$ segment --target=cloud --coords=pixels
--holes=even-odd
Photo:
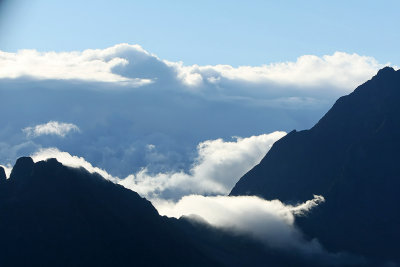
[[[183,82],[189,86],[194,86],[199,85],[205,81],[212,84],[220,84],[222,79],[245,82],[256,84],[272,84],[284,86],[293,86],[297,88],[311,87],[311,88],[324,86],[345,89],[353,88],[375,74],[378,69],[382,68],[385,64],[380,64],[372,57],[358,55],[357,53],[350,54],[343,52],[336,52],[332,55],[325,55],[321,57],[313,55],[304,55],[300,57],[294,62],[287,62],[273,63],[260,66],[245,66],[233,67],[229,65],[201,66],[196,65],[190,66],[184,66],[182,62],[167,62],[167,64],[177,70],[178,76]]]
[[[194,163],[187,174],[183,171],[167,173],[149,174],[146,168],[135,174],[130,175],[119,183],[133,190],[146,197],[151,199],[157,197],[176,199],[189,194],[227,194],[242,175],[258,164],[271,147],[273,143],[285,135],[287,133],[281,132],[275,132],[270,134],[266,134],[244,138],[237,137],[232,141],[225,141],[220,139],[204,141],[197,146],[197,156]]]
[[[270,149],[273,143],[285,135],[287,133],[281,132],[275,132],[270,134],[266,134],[244,138],[235,137],[232,141],[225,141],[221,139],[209,140],[200,143],[197,148],[197,155],[189,172],[182,171],[160,173],[152,174],[145,168],[122,179],[117,176],[113,176],[103,169],[92,165],[83,157],[74,156],[67,152],[63,152],[56,148],[41,148],[30,155],[35,162],[51,158],[55,158],[60,162],[67,166],[76,167],[83,167],[92,173],[97,172],[105,178],[122,185],[137,192],[143,196],[149,199],[163,198],[177,200],[186,195],[195,194],[215,195],[228,194],[231,189],[238,180],[243,175],[258,163]],[[156,147],[151,144],[147,146],[151,153],[156,153]]]
[[[82,80],[108,82],[115,82],[121,84],[125,84],[133,86],[140,86],[152,82],[147,79],[132,79],[113,73],[112,69],[119,66],[128,64],[127,60],[114,55],[125,45],[117,45],[113,47],[101,50],[95,50],[89,49],[82,52],[75,51],[73,52],[39,52],[35,50],[21,50],[16,53],[11,53],[0,51],[0,64],[7,67],[0,70],[0,78],[10,78],[14,79],[20,77],[30,77],[38,79]],[[131,45],[129,49],[134,50],[143,51],[139,45]]]
[[[294,228],[295,215],[300,212],[309,212],[311,208],[326,200],[321,196],[316,196],[307,203],[303,203],[296,206],[286,205],[278,200],[265,200],[261,198],[253,196],[240,196],[236,197],[220,196],[211,196],[191,195],[184,197],[175,203],[162,200],[153,200],[153,203],[161,215],[178,218],[185,216],[196,215],[205,220],[213,226],[229,229],[252,235],[252,236],[265,242],[270,246],[275,248],[294,249],[304,249],[312,251],[318,249],[322,249],[315,243],[311,243],[306,246],[299,231]]]
[[[0,65],[8,67],[0,69],[0,78],[15,78],[28,76],[38,79],[85,80],[89,81],[108,82],[132,86],[141,86],[150,84],[157,81],[181,82],[183,86],[190,88],[196,87],[206,84],[215,86],[224,85],[224,80],[256,84],[267,84],[285,86],[293,86],[297,88],[312,87],[332,87],[344,89],[352,89],[357,85],[365,81],[384,65],[379,63],[373,57],[363,56],[354,53],[336,52],[332,55],[325,55],[320,57],[313,55],[302,55],[294,62],[280,62],[267,64],[260,66],[243,66],[235,67],[228,65],[210,65],[206,66],[192,65],[185,65],[181,62],[172,62],[161,59],[145,50],[139,45],[131,45],[124,43],[104,49],[88,49],[83,51],[63,52],[39,52],[35,50],[21,50],[15,53],[0,51]]]
[[[305,216],[313,208],[325,201],[324,196],[314,196],[314,199],[308,201],[294,206],[284,204],[278,200],[265,200],[261,198],[253,196],[240,196],[236,197],[220,196],[211,196],[192,195],[184,197],[176,202],[161,200],[152,200],[153,204],[161,215],[178,218],[185,216],[201,222],[205,221],[215,227],[249,235],[261,241],[269,247],[281,250],[289,251],[293,255],[299,255],[313,262],[318,262],[323,265],[347,265],[363,263],[363,259],[343,252],[337,253],[330,253],[324,249],[316,239],[310,240],[306,240],[302,233],[295,227],[295,220],[296,216]]]
[[[186,65],[181,62],[170,62],[147,51],[138,45],[119,44],[108,48],[66,52],[40,52],[33,50],[22,50],[14,53],[0,52],[0,88],[1,99],[8,99],[0,107],[0,113],[9,115],[0,117],[0,163],[13,163],[17,157],[32,154],[39,148],[56,147],[73,155],[79,155],[100,168],[108,170],[113,176],[125,177],[134,172],[136,181],[138,171],[145,167],[141,175],[154,177],[158,174],[163,177],[175,176],[175,182],[184,177],[192,177],[192,168],[196,163],[197,145],[205,140],[228,139],[232,136],[255,136],[276,131],[302,130],[311,127],[331,106],[338,97],[354,89],[354,85],[369,79],[382,64],[370,57],[340,52],[324,56],[305,55],[292,62],[267,63],[261,66],[238,66],[220,65],[210,66]],[[51,138],[49,134],[36,139],[35,126],[51,121],[66,122],[80,127],[80,135],[68,135],[69,138]],[[58,130],[43,130],[42,133],[57,133]],[[151,150],[149,144],[155,145]]]
[[[80,131],[79,127],[71,123],[65,123],[54,121],[49,121],[48,123],[37,125],[33,127],[27,127],[21,130],[28,136],[26,137],[36,137],[44,135],[57,135],[63,137],[65,137],[68,133],[73,132],[78,132]]]

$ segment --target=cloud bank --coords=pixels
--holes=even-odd
[[[197,195],[191,195],[184,197],[176,203],[161,200],[152,202],[161,215],[178,218],[185,216],[195,215],[206,221],[212,225],[217,227],[224,228],[252,235],[255,238],[263,241],[270,246],[276,248],[292,250],[300,250],[304,253],[322,253],[322,247],[316,242],[306,242],[299,231],[294,227],[295,215],[309,212],[313,208],[326,200],[321,196],[314,196],[314,199],[295,206],[286,205],[278,200],[266,200],[253,196],[244,196],[234,197],[222,196],[208,197]]]
[[[111,180],[137,192],[148,199],[160,198],[177,200],[186,195],[193,194],[203,194],[207,195],[228,194],[231,189],[240,177],[260,162],[260,161],[269,150],[274,142],[282,137],[287,133],[281,132],[274,132],[274,133],[244,138],[240,138],[236,137],[233,141],[225,141],[221,139],[211,140],[200,143],[197,148],[197,154],[195,162],[188,173],[183,171],[152,174],[145,168],[138,172],[130,175],[122,179],[111,175],[103,169],[94,166],[82,157],[74,156],[67,152],[63,152],[56,148],[44,148],[40,149],[31,156],[35,162],[51,158],[55,158],[60,162],[67,166],[76,167],[83,167],[92,173],[97,172],[107,179]],[[150,145],[149,149],[155,149],[154,145]]]
[[[189,194],[228,194],[240,177],[242,176],[253,167],[258,164],[271,147],[274,142],[278,140],[286,134],[285,132],[275,132],[270,134],[266,134],[244,138],[236,138],[232,141],[225,142],[223,139],[210,140],[200,143],[197,147],[197,156],[194,163],[187,174],[183,171],[170,173],[160,173],[153,175],[149,174],[146,168],[134,175],[130,175],[119,183],[150,199],[161,197],[164,198],[172,198],[176,199]]]
[[[58,79],[67,80],[72,79],[107,82],[113,82],[125,85],[142,86],[160,80],[166,80],[166,75],[174,76],[169,79],[181,81],[187,87],[196,87],[206,84],[223,84],[223,80],[259,84],[275,84],[285,86],[294,86],[298,88],[306,87],[334,87],[344,89],[351,89],[371,76],[384,65],[379,63],[372,57],[362,56],[354,53],[336,52],[332,55],[325,55],[320,57],[313,55],[302,55],[294,62],[282,62],[266,64],[261,66],[243,66],[235,67],[228,65],[203,66],[195,65],[185,65],[181,62],[172,62],[161,59],[145,50],[139,45],[131,45],[124,43],[104,49],[88,49],[83,51],[63,52],[41,52],[34,50],[21,50],[15,53],[0,51],[0,65],[8,67],[0,69],[0,78],[15,78],[28,76],[39,79]]]
[[[287,251],[292,255],[298,255],[312,262],[322,266],[335,266],[364,265],[365,261],[363,258],[343,252],[332,253],[325,250],[317,239],[307,240],[296,226],[295,221],[296,216],[306,216],[308,212],[312,212],[312,209],[325,201],[324,196],[316,196],[312,199],[294,206],[284,204],[278,200],[265,200],[261,198],[253,196],[239,196],[235,197],[223,196],[212,196],[190,195],[184,197],[176,202],[161,200],[152,200],[153,205],[155,206],[161,215],[178,218],[185,216],[200,222],[206,222],[216,227],[243,234],[249,235],[258,240],[262,241],[267,247]]]
[[[56,135],[61,137],[65,137],[68,133],[73,132],[78,132],[80,131],[79,127],[71,123],[65,123],[54,121],[49,121],[48,123],[42,124],[37,125],[33,127],[27,127],[21,130],[28,136],[26,137],[37,137],[43,135]]]
[[[336,52],[332,55],[325,55],[321,57],[313,55],[305,55],[300,57],[294,62],[289,62],[273,63],[255,67],[251,66],[245,66],[233,67],[229,65],[203,66],[184,66],[182,62],[165,62],[170,66],[176,69],[178,76],[183,82],[189,86],[197,86],[205,82],[215,84],[219,84],[223,79],[240,82],[247,82],[255,84],[274,84],[284,86],[293,86],[299,89],[306,87],[333,87],[344,90],[352,88],[365,81],[384,65],[378,63],[373,57],[361,56],[357,54],[350,54],[342,52]]]
[[[234,136],[258,136],[276,131],[302,130],[311,127],[330,107],[338,97],[353,90],[355,86],[370,78],[383,64],[371,57],[341,52],[323,56],[307,55],[300,56],[296,61],[268,63],[260,66],[242,66],[216,65],[212,66],[186,65],[182,62],[173,62],[160,58],[138,45],[120,44],[108,48],[66,52],[41,52],[34,50],[22,50],[14,53],[0,52],[0,92],[1,99],[7,99],[0,107],[0,113],[8,115],[0,117],[0,164],[12,164],[18,157],[35,153],[38,149],[52,147],[81,157],[116,177],[126,177],[133,172],[132,183],[137,189],[150,194],[160,194],[147,189],[146,183],[140,182],[141,177],[151,177],[150,188],[154,182],[165,195],[175,184],[164,182],[173,176],[175,182],[203,176],[220,176],[210,167],[205,173],[195,168],[202,161],[198,156],[198,144],[207,140],[228,139]],[[207,187],[215,187],[215,192],[223,192],[227,187],[213,184],[212,179],[200,179],[209,181]],[[79,129],[80,134],[71,134]],[[211,152],[205,148],[204,154]]]
[[[82,80],[108,82],[114,82],[136,86],[147,84],[152,81],[144,79],[132,79],[113,73],[112,69],[117,66],[122,66],[128,64],[127,60],[116,56],[115,55],[122,46],[116,46],[111,48],[102,50],[86,50],[82,52],[41,52],[34,50],[21,50],[16,53],[12,53],[0,51],[0,64],[7,67],[0,70],[0,78],[9,78],[13,79],[21,77],[30,77],[44,80],[48,79],[73,80]],[[131,49],[146,52],[136,45],[132,45]]]

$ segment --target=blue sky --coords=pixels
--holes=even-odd
[[[0,32],[0,50],[13,52],[19,49],[30,48],[42,51],[62,51],[81,50],[89,48],[104,48],[120,43],[138,44],[161,58],[173,61],[182,61],[186,64],[201,64],[259,65],[273,62],[294,61],[297,57],[307,54],[320,55],[331,54],[337,51],[372,56],[382,63],[390,62],[400,66],[400,54],[398,50],[400,43],[400,31],[395,28],[399,25],[398,16],[400,1],[223,1],[85,1],[16,0],[11,2],[6,0],[1,7]]]

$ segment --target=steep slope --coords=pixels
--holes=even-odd
[[[161,266],[264,266],[268,264],[286,266],[304,265],[306,261],[284,253],[268,250],[260,243],[247,237],[216,229],[208,225],[185,219],[178,220],[160,216],[150,202],[140,197],[137,193],[106,180],[97,174],[91,174],[82,168],[78,169],[64,166],[54,159],[34,163],[30,157],[24,157],[17,160],[9,179],[5,177],[4,171],[0,166],[0,266]]]
[[[377,259],[391,260],[400,262],[400,246],[397,242],[400,238],[400,212],[398,205],[400,198],[400,72],[387,67],[378,72],[371,80],[360,86],[352,94],[340,98],[331,109],[312,129],[298,132],[293,131],[276,143],[260,163],[241,178],[231,192],[231,195],[258,195],[268,199],[278,199],[288,202],[298,202],[311,198],[313,194],[323,195],[326,199],[326,203],[320,206],[310,216],[297,221],[310,237],[316,237],[330,249],[338,250],[343,249]]]

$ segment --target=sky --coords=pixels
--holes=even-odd
[[[343,254],[329,254],[317,240],[306,240],[295,224],[296,215],[324,202],[324,196],[318,196],[298,206],[291,206],[276,200],[264,200],[253,197],[227,197],[234,184],[261,160],[276,142],[290,131],[309,129],[326,113],[339,97],[350,93],[358,86],[370,79],[384,66],[400,67],[400,33],[397,29],[400,1],[127,1],[86,1],[2,0],[0,6],[0,161],[8,176],[18,156],[32,156],[35,162],[55,157],[65,165],[85,168],[137,192],[151,201],[162,215],[177,217],[194,213],[216,226],[234,229],[260,237],[267,245],[297,249],[311,257],[321,254],[327,256],[327,261],[342,260]]]
[[[320,56],[340,51],[375,57],[380,62],[390,62],[395,65],[400,65],[400,54],[397,49],[400,44],[400,31],[393,29],[399,26],[398,15],[400,2],[395,0],[369,1],[321,1],[317,0],[299,1],[209,1],[153,1],[95,1],[7,0],[3,0],[0,22],[0,50],[14,52],[20,49],[32,48],[41,51],[61,51],[82,50],[90,48],[105,48],[120,43],[139,44],[161,58],[172,61],[182,61],[186,64],[213,65],[217,64],[242,65],[259,65],[277,62],[293,61],[300,56],[310,54]]]

